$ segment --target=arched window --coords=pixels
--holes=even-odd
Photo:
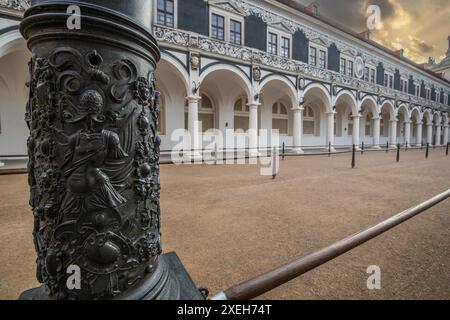
[[[371,136],[371,126],[372,128],[371,124],[372,120],[369,114],[368,114],[365,119],[365,135],[367,136]]]
[[[272,129],[274,130],[278,130],[279,134],[287,135],[288,133],[288,110],[284,104],[280,102],[277,102],[273,104],[272,109]]]
[[[206,132],[207,130],[214,129],[216,120],[215,113],[215,108],[210,98],[206,94],[202,94],[199,102],[198,109],[198,121],[201,122],[202,128],[202,132]],[[188,130],[188,103],[186,100],[185,109],[185,129]]]
[[[234,129],[236,130],[240,130],[247,131],[249,127],[249,112],[248,99],[244,98],[239,98],[236,102],[234,106]]]
[[[317,131],[316,124],[316,115],[312,107],[310,106],[306,106],[303,112],[303,134],[308,135],[306,134],[313,135],[317,135],[316,132]]]

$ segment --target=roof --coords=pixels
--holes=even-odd
[[[398,51],[394,51],[389,49],[374,41],[367,38],[365,32],[361,33],[358,33],[336,22],[324,17],[319,14],[315,15],[312,11],[310,6],[304,6],[292,0],[276,0],[276,1],[292,8],[317,20],[341,31],[348,34],[361,41],[365,42],[374,47],[381,50],[397,59],[407,63],[436,78],[449,84],[449,81],[441,77],[436,73],[428,69],[425,69],[422,64],[418,64],[402,55],[400,55]]]

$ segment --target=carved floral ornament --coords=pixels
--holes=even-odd
[[[24,11],[30,7],[30,0],[0,0],[0,7],[3,7],[12,9],[20,11]]]

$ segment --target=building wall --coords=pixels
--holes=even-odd
[[[21,50],[10,53],[2,58],[0,60],[0,119],[1,130],[0,135],[0,156],[10,156],[15,155],[23,156],[27,154],[26,142],[28,137],[28,130],[24,120],[25,110],[28,97],[28,89],[25,84],[28,78],[28,74],[27,63],[29,59],[29,52]]]

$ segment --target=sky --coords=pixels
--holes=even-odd
[[[381,29],[372,31],[371,39],[393,50],[404,49],[405,56],[417,63],[423,63],[428,61],[428,57],[433,57],[438,61],[445,57],[448,46],[448,36],[450,36],[450,0],[315,0],[319,7],[319,14],[335,21],[357,32],[361,32],[367,29],[367,16],[366,12],[369,5],[379,5],[381,12]],[[305,5],[309,4],[313,0],[293,0]]]

